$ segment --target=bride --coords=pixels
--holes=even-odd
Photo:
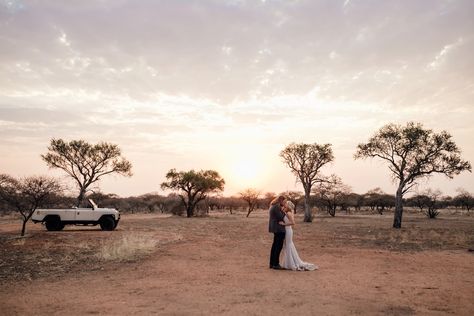
[[[284,211],[286,214],[283,221],[278,224],[284,225],[286,231],[285,236],[284,253],[284,257],[282,267],[286,269],[292,270],[303,271],[305,270],[310,271],[318,269],[317,265],[311,263],[303,262],[300,258],[298,254],[295,246],[293,242],[293,231],[292,227],[295,223],[293,210],[295,206],[291,201],[287,201],[286,205],[284,207]]]

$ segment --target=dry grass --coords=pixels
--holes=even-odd
[[[111,241],[103,241],[97,255],[98,259],[105,260],[127,261],[148,253],[152,252],[159,242],[152,234],[133,233],[122,236],[120,239]]]
[[[409,249],[414,250],[433,249],[457,249],[459,248],[464,249],[469,248],[472,242],[471,238],[463,231],[443,230],[439,228],[435,229],[425,228],[425,230],[418,229],[406,230],[392,230],[385,234],[385,236],[379,238],[384,241],[387,245],[397,245],[389,248],[398,248],[407,250]]]
[[[11,244],[15,246],[24,246],[26,241],[26,239],[24,238],[16,238],[12,240]]]
[[[226,212],[214,212],[208,217],[188,219],[173,216],[149,215],[138,214],[125,216],[118,229],[112,232],[104,232],[96,227],[68,227],[60,232],[47,232],[42,225],[28,225],[28,238],[18,238],[18,230],[19,222],[15,219],[0,218],[0,285],[10,280],[27,280],[48,277],[54,277],[81,272],[95,271],[104,269],[104,262],[110,264],[114,262],[132,263],[152,256],[152,252],[161,257],[167,253],[158,250],[172,249],[169,244],[189,243],[196,239],[204,239],[209,246],[225,243],[232,244],[243,242],[262,244],[267,244],[269,236],[266,232],[268,220],[267,210],[258,210],[253,212],[249,218],[245,218],[246,212],[237,212],[231,215]],[[295,236],[298,245],[306,243],[312,247],[329,248],[343,248],[378,249],[390,251],[407,252],[450,250],[471,251],[474,247],[474,216],[441,214],[437,220],[429,219],[419,213],[413,214],[408,212],[403,220],[403,228],[399,230],[392,229],[393,214],[376,215],[338,214],[334,217],[318,213],[313,223],[303,223],[303,214],[298,213],[296,217]]]
[[[32,225],[33,238],[26,238],[23,246],[14,246],[8,239],[0,240],[0,306],[4,315],[47,315],[52,313],[77,315],[98,314],[122,315],[231,314],[271,315],[283,311],[287,314],[300,315],[310,314],[343,315],[474,315],[473,294],[472,254],[467,251],[474,245],[474,216],[452,217],[445,215],[435,220],[428,219],[420,214],[406,214],[402,229],[392,229],[393,215],[338,215],[334,218],[318,214],[313,223],[303,223],[303,216],[298,213],[294,239],[302,258],[320,265],[320,271],[308,273],[275,272],[267,268],[268,254],[272,236],[268,232],[268,211],[253,212],[248,219],[243,212],[235,214],[213,213],[203,218],[158,217],[154,215],[126,215],[116,231],[104,232],[97,228],[69,227],[61,232],[48,232],[42,227]],[[9,236],[16,234],[17,222],[0,227],[0,234],[6,230]],[[281,293],[281,286],[292,288],[284,300],[275,300]],[[28,299],[20,299],[25,292],[25,285],[28,291]],[[82,293],[78,288],[87,288]],[[51,298],[45,303],[44,297]]]

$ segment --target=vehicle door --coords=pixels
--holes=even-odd
[[[60,211],[61,214],[60,215],[62,221],[74,221],[75,219],[75,209],[65,209]]]
[[[76,219],[76,221],[93,221],[97,220],[94,215],[94,210],[91,208],[78,208],[75,213]]]

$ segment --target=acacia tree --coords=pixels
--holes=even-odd
[[[132,176],[132,164],[121,155],[121,151],[118,145],[102,142],[95,144],[90,144],[82,140],[74,140],[67,142],[61,139],[52,139],[48,148],[49,152],[41,156],[50,168],[58,168],[63,170],[74,180],[79,189],[79,194],[77,198],[77,206],[80,206],[91,185],[99,181],[103,176],[114,173],[129,177]]]
[[[452,139],[451,135],[445,131],[436,133],[429,129],[425,129],[420,123],[409,122],[406,126],[395,124],[389,124],[384,126],[371,137],[367,143],[358,144],[354,159],[373,157],[381,159],[387,163],[394,181],[398,181],[398,186],[395,197],[395,208],[393,228],[401,228],[403,208],[403,195],[416,185],[418,180],[436,173],[443,174],[450,178],[465,170],[471,171],[471,164],[461,159],[460,150]]]
[[[261,192],[255,189],[251,188],[244,190],[240,192],[239,193],[240,198],[246,202],[247,202],[248,206],[248,212],[246,216],[248,218],[250,214],[255,208],[258,204],[258,201],[261,194]]]
[[[312,144],[308,144],[300,143],[301,144],[292,143],[282,150],[280,154],[285,164],[290,168],[292,173],[296,176],[298,182],[299,182],[303,185],[304,193],[304,205],[305,207],[304,222],[312,222],[313,217],[310,205],[310,196],[311,190],[314,184],[322,181],[319,173],[321,168],[326,164],[334,160],[331,144],[320,145],[316,143]]]
[[[364,203],[364,195],[351,192],[345,196],[345,202],[343,206],[343,209],[345,206],[346,213],[350,213],[352,206],[356,211],[360,211]]]
[[[347,185],[343,183],[341,178],[335,175],[331,175],[324,180],[326,181],[319,182],[312,191],[324,204],[329,214],[334,217],[336,212],[337,206],[342,206],[346,201],[352,189]]]
[[[473,195],[466,190],[461,188],[456,189],[458,193],[454,198],[454,202],[455,206],[461,206],[462,209],[466,209],[469,212],[474,205],[474,199]]]
[[[170,169],[166,175],[168,181],[161,183],[161,188],[165,190],[168,189],[177,191],[182,202],[186,210],[187,217],[193,217],[195,206],[201,201],[205,199],[210,193],[217,193],[223,191],[225,182],[218,172],[213,170],[207,170],[193,171],[195,170],[177,172],[176,169]]]
[[[427,210],[424,212],[427,217],[431,219],[435,219],[439,214],[439,210],[442,206],[442,202],[439,200],[441,200],[442,192],[438,189],[434,190],[432,189],[428,189],[423,192],[423,195],[427,197]]]
[[[384,192],[381,188],[377,187],[365,193],[365,202],[373,211],[374,209],[381,215],[383,215],[383,211],[384,211],[386,207],[390,208],[394,205],[394,201],[393,196]]]
[[[407,200],[407,205],[409,206],[413,206],[419,208],[421,212],[424,212],[424,210],[428,205],[430,202],[430,197],[425,194],[425,192],[421,193],[420,192],[416,192],[413,196],[408,199]]]
[[[10,207],[19,212],[22,218],[22,223],[21,236],[25,236],[26,224],[38,207],[44,207],[62,192],[62,187],[56,179],[43,176],[35,176],[18,179],[16,179],[8,175],[2,174],[0,176],[0,198]]]

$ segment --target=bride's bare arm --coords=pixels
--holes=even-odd
[[[294,214],[291,212],[289,212],[288,211],[287,216],[289,220],[289,224],[287,225],[293,225],[291,226],[295,225]]]

